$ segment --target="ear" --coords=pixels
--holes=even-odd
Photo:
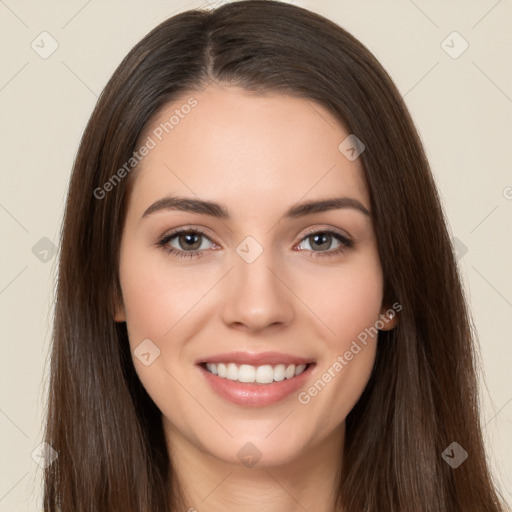
[[[386,331],[394,329],[398,323],[398,313],[402,308],[399,303],[396,303],[391,306],[387,307],[383,306],[380,313],[379,320],[379,330]]]
[[[114,308],[114,321],[117,322],[125,322],[126,320],[124,305],[117,302]]]
[[[122,297],[120,291],[116,289],[114,292],[113,303],[112,307],[113,313],[113,318],[115,322],[126,322],[126,316],[125,309]]]

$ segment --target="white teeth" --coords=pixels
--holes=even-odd
[[[284,364],[280,364],[274,367],[274,375],[273,379],[276,381],[281,381],[285,379],[286,367]]]
[[[212,363],[208,363],[206,364],[208,371],[210,371],[212,374],[217,375],[218,373],[218,371],[217,364]]]
[[[300,364],[302,365],[297,365],[297,367],[295,369],[295,376],[299,375],[301,373],[305,370],[306,366],[305,364]]]
[[[255,367],[254,366],[246,365],[244,364],[239,367],[238,372],[238,381],[248,383],[255,382],[256,378],[256,374],[257,372]]]
[[[256,375],[256,382],[265,384],[273,382],[274,378],[274,371],[271,365],[265,365],[264,366],[260,366],[257,368]]]
[[[222,363],[217,364],[217,368],[218,376],[221,377],[226,378],[226,365]]]
[[[226,374],[226,378],[230,380],[238,380],[238,370],[237,366],[233,363],[229,363],[227,366]]]
[[[234,363],[206,363],[206,367],[209,372],[220,377],[235,381],[246,383],[251,383],[268,384],[277,381],[281,381],[285,379],[289,379],[299,375],[304,371],[307,365],[303,364],[297,365],[291,364],[287,366],[283,364],[279,364],[274,366],[269,365],[255,366],[244,364],[239,366]]]

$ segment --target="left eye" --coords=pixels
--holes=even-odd
[[[301,244],[306,241],[313,241],[313,243],[309,245],[323,250],[317,251],[313,250],[313,252],[326,252],[326,250],[331,249],[333,239],[337,240],[339,245],[336,249],[327,253],[329,255],[334,253],[336,254],[340,252],[344,249],[352,246],[352,242],[350,240],[338,233],[333,231],[316,231],[308,234],[302,239]]]

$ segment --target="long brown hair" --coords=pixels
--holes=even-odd
[[[392,80],[373,55],[356,38],[328,19],[300,7],[269,0],[250,0],[227,4],[212,11],[191,10],[175,16],[158,25],[126,55],[103,91],[83,135],[72,172],[64,217],[52,347],[46,440],[60,455],[45,471],[44,508],[46,512],[165,512],[174,511],[179,498],[168,491],[176,482],[163,433],[161,414],[137,378],[130,354],[126,326],[113,321],[113,305],[120,294],[118,263],[121,230],[123,226],[127,179],[111,180],[131,159],[143,127],[167,102],[202,89],[213,81],[263,93],[268,91],[298,96],[323,105],[366,145],[362,158],[384,278],[384,300],[387,305],[398,299],[402,307],[397,328],[380,332],[375,367],[365,391],[346,419],[346,436],[336,506],[350,512],[495,512],[507,510],[489,475],[478,412],[475,339],[440,201],[422,145],[405,105]],[[455,469],[441,455],[455,441],[468,453],[468,459]]]

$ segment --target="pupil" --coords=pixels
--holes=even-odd
[[[200,241],[198,244],[197,239],[198,239],[200,235],[196,234],[185,234],[187,235],[182,235],[181,238],[182,240],[186,240],[185,246],[190,249],[197,249],[200,245]],[[195,237],[196,241],[194,242],[193,240]]]
[[[330,236],[331,235],[319,234],[315,234],[314,236],[313,234],[314,243],[317,245],[325,245],[326,243],[326,241]],[[323,240],[323,242],[317,243],[318,238]],[[328,245],[330,245],[331,244],[326,244]],[[321,246],[320,248],[322,248]]]

